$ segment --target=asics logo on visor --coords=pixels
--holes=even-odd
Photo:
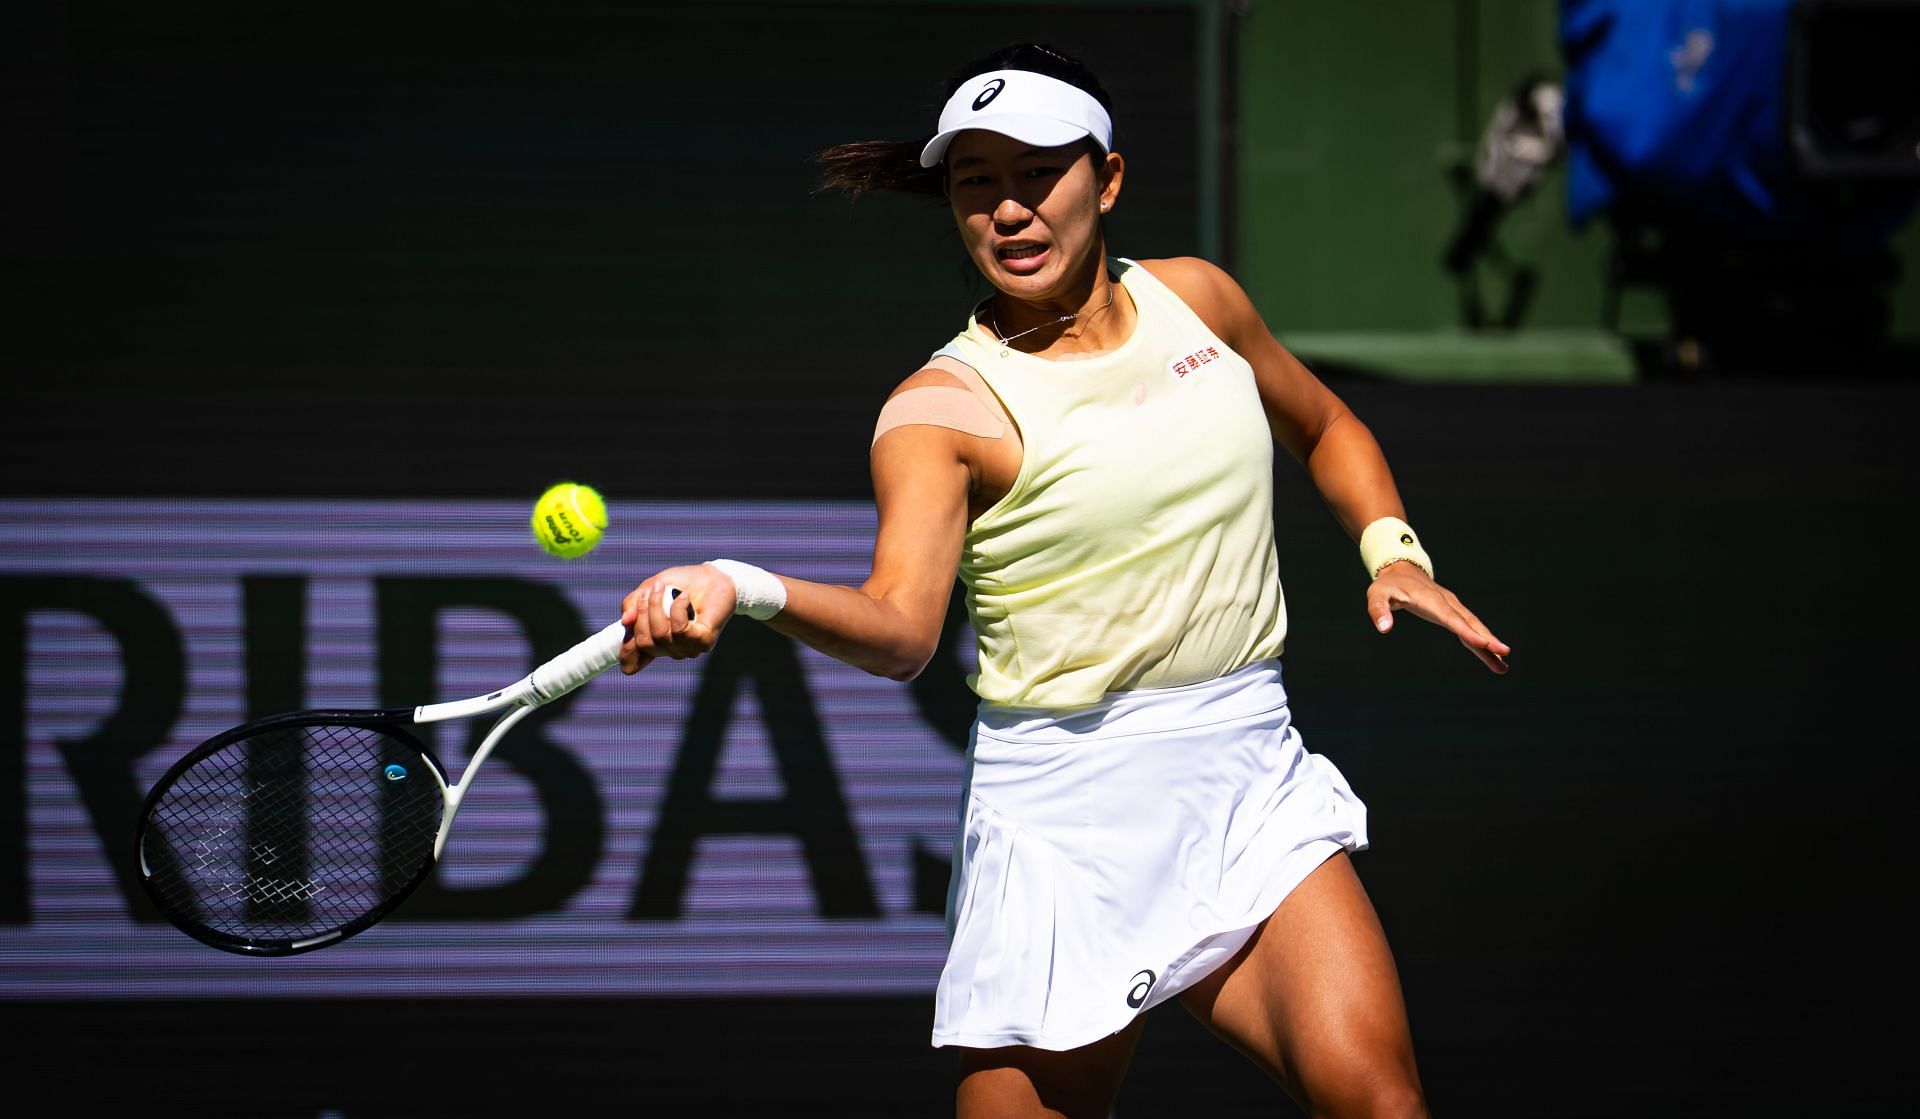
[[[995,99],[1005,87],[1007,81],[1003,78],[995,78],[987,84],[982,91],[974,100],[971,105],[972,110],[977,111],[981,110]]]

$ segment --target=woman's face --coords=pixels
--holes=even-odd
[[[1084,299],[1087,280],[1102,264],[1101,214],[1118,196],[1124,165],[1118,154],[1102,154],[1091,141],[1041,149],[992,131],[970,130],[955,136],[947,151],[948,198],[970,258],[995,287],[1015,298],[1039,302],[1065,301],[1077,294]]]

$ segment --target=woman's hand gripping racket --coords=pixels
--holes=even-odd
[[[445,846],[453,821],[479,769],[502,738],[522,719],[616,665],[625,631],[617,622],[539,667],[518,683],[483,696],[398,711],[298,711],[251,721],[209,739],[172,766],[146,799],[137,834],[138,861],[145,887],[164,915],[181,930],[208,945],[245,955],[282,956],[329,946],[368,928],[398,907],[431,873]],[[408,727],[473,717],[500,712],[456,785]]]

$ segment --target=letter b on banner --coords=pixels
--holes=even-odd
[[[569,696],[528,716],[502,742],[488,765],[506,763],[533,784],[546,824],[537,855],[515,880],[486,887],[454,888],[435,875],[395,914],[396,919],[500,919],[556,910],[589,881],[600,856],[605,830],[603,806],[590,775],[571,754],[542,735],[541,727],[573,700]],[[586,637],[578,612],[554,586],[509,579],[479,578],[383,578],[376,581],[381,698],[386,707],[412,707],[434,695],[439,654],[438,621],[442,611],[463,607],[497,611],[517,621],[531,645],[527,665],[542,663]],[[491,723],[484,719],[458,725],[468,733],[467,748],[476,747]]]

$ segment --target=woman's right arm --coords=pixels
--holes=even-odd
[[[916,677],[935,653],[959,561],[974,474],[967,435],[930,424],[895,427],[875,443],[870,456],[878,520],[871,576],[857,590],[777,575],[787,590],[786,606],[764,625],[875,675],[904,680]],[[733,613],[735,589],[729,577],[709,564],[669,568],[645,579],[623,602],[622,621],[632,629],[620,653],[623,671],[632,674],[660,655],[682,660],[710,652]],[[920,385],[944,383],[948,375],[924,370],[903,382],[895,394]],[[670,584],[684,592],[669,614],[659,589]]]

